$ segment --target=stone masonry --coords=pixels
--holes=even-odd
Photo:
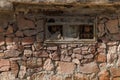
[[[39,15],[30,14],[32,13],[25,14],[17,13],[15,19],[13,18],[8,19],[8,17],[3,17],[2,20],[3,21],[0,25],[0,76],[0,80],[119,80],[120,78],[120,30],[119,23],[120,19],[118,15],[103,16],[103,15],[97,17],[98,19],[97,25],[98,33],[98,37],[95,43],[83,44],[52,44],[45,44],[44,41],[44,28],[43,21],[44,23],[44,18],[40,18],[36,17]]]
[[[45,18],[44,13],[40,13],[30,12],[26,13],[22,12],[11,13],[13,12],[6,13],[2,12],[4,13],[0,13],[0,80],[120,80],[120,15],[115,13],[107,14],[102,14],[92,15],[94,17],[96,17],[96,39],[98,39],[94,42],[90,42],[86,44],[78,43],[45,43],[45,35],[47,35],[45,31],[45,22],[46,22]],[[12,8],[9,6],[13,5],[9,2],[11,1],[16,1],[14,0],[8,0],[10,1],[5,0],[1,0],[0,3],[0,8],[5,6],[7,8]],[[45,1],[43,0],[22,0],[23,2],[26,1],[32,1],[30,2],[39,1]],[[60,0],[44,0],[47,1],[62,1]],[[67,1],[78,1],[76,0],[64,0]],[[87,15],[88,17],[91,17],[91,15]],[[5,5],[1,5],[5,3],[7,4]],[[87,1],[91,1],[93,0],[89,0]],[[98,0],[94,0],[92,1],[96,1]],[[82,15],[82,16],[86,16],[86,15]],[[103,0],[101,0],[102,3]],[[20,0],[15,0],[18,1]],[[8,3],[5,2],[7,1]]]

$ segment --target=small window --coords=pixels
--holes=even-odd
[[[47,19],[45,31],[46,31],[45,35],[46,37],[46,41],[44,42],[52,43],[50,42],[59,43],[69,43],[73,42],[71,43],[90,41],[95,41],[95,30],[96,32],[95,27],[95,19],[88,18],[84,19],[86,18],[70,17],[48,17]]]

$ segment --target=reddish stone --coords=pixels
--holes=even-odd
[[[11,64],[10,68],[11,66],[11,70],[12,74],[13,74],[17,77],[19,70],[19,66],[17,62],[16,61],[12,61],[10,62]]]
[[[0,35],[0,46],[5,44],[5,40],[4,42],[5,39],[3,38],[5,37]]]
[[[87,59],[90,59],[94,57],[94,55],[93,54],[90,54],[82,56]]]
[[[13,27],[12,26],[8,26],[8,28],[6,32],[6,34],[11,34],[15,31],[13,31]]]
[[[50,78],[50,80],[62,80],[62,76],[55,75],[51,75]]]
[[[44,51],[39,51],[33,52],[33,56],[38,57],[45,57],[43,58],[48,57],[49,57],[49,56],[48,52],[43,50]]]
[[[111,80],[120,80],[120,77],[116,77]]]
[[[106,24],[107,28],[110,32],[111,33],[118,33],[119,32],[118,29],[119,31],[118,26],[118,20],[117,19],[115,20],[109,20]]]
[[[58,74],[73,74],[73,73],[75,69],[75,64],[74,63],[66,62],[58,62],[58,65],[57,70]]]
[[[113,68],[109,69],[111,70],[111,75],[114,77],[120,77],[120,68]]]
[[[0,33],[3,33],[4,31],[3,27],[0,26]]]
[[[74,50],[73,48],[73,53],[81,54],[80,53],[82,52],[81,48],[75,48]]]
[[[22,40],[22,45],[26,45],[33,44],[35,40],[35,38],[33,37],[24,37]]]
[[[37,58],[29,58],[27,61],[27,67],[29,68],[33,68],[37,67]]]
[[[30,29],[34,29],[35,27],[35,25],[32,21],[24,19],[23,16],[17,16],[17,20],[19,29],[21,30]]]
[[[94,62],[90,62],[92,63],[84,64],[79,66],[80,72],[85,73],[96,73],[100,70],[99,69],[96,63]],[[89,67],[89,68],[88,69],[88,67]]]
[[[5,40],[7,45],[12,44],[13,44],[13,38],[6,37],[6,39]]]
[[[50,58],[53,60],[60,60],[60,56],[58,52],[56,50],[54,53],[50,54]]]
[[[14,34],[18,37],[23,37],[24,36],[22,31],[18,31]]]
[[[99,73],[99,80],[110,80],[110,75],[108,71],[106,70],[102,71]]]
[[[96,61],[99,62],[106,62],[107,58],[107,56],[103,53],[99,53],[96,57]]]
[[[5,53],[5,57],[8,58],[13,57],[17,57],[23,52],[20,52],[16,50],[6,50]]]
[[[78,73],[74,75],[74,79],[72,80],[89,80],[87,76],[83,74]]]
[[[0,71],[8,71],[10,68],[10,61],[7,59],[0,59]]]

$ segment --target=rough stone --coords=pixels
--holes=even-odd
[[[79,66],[80,72],[85,73],[96,73],[100,70],[99,69],[96,63],[95,62],[91,62],[91,63],[84,64]],[[88,67],[89,65],[89,69]]]
[[[13,57],[17,57],[23,52],[20,52],[16,50],[7,50],[3,53],[5,53],[5,57],[8,58]]]
[[[78,73],[74,75],[74,80],[89,80],[87,76],[83,74]]]
[[[51,47],[47,47],[47,50],[57,50],[57,46],[53,46]]]
[[[14,50],[18,49],[18,45],[14,44],[9,44],[11,45],[8,45],[5,47],[9,50]]]
[[[120,80],[120,77],[115,77],[117,78],[113,78],[112,80]]]
[[[18,31],[14,34],[18,37],[23,37],[24,36],[22,31]]]
[[[32,53],[32,51],[30,50],[26,50],[28,49],[24,50],[24,56],[29,57],[31,57]]]
[[[38,67],[37,64],[37,58],[31,58],[27,59],[27,67],[29,68],[33,68]]]
[[[6,39],[5,37],[6,44],[8,45],[13,44],[13,38],[11,38],[7,37]]]
[[[24,66],[20,66],[20,70],[18,76],[18,77],[22,79],[25,75],[26,73],[26,67]]]
[[[36,41],[39,42],[43,42],[44,38],[44,32],[41,32],[37,34],[36,37]]]
[[[8,28],[6,32],[6,34],[11,34],[15,31],[13,31],[13,27],[12,26],[8,26]]]
[[[61,55],[61,61],[66,61],[70,62],[72,58],[69,56],[65,55]]]
[[[52,80],[62,80],[62,76],[56,75],[51,75],[50,78]]]
[[[108,52],[109,54],[112,53],[116,53],[117,51],[117,46],[109,46],[108,48]]]
[[[22,40],[22,45],[29,45],[34,43],[35,39],[34,37],[24,37]]]
[[[50,71],[54,69],[54,65],[51,59],[47,59],[44,63],[43,68],[48,71]]]
[[[83,55],[77,54],[76,53],[74,57],[81,60],[82,58],[83,60]]]
[[[33,45],[36,51],[37,49],[37,51],[43,48],[42,43],[34,43]]]
[[[98,55],[96,57],[96,61],[99,62],[106,62],[107,58],[107,56],[103,53],[98,53]]]
[[[90,59],[94,57],[94,55],[93,54],[90,54],[82,56],[87,59]]]
[[[110,33],[118,33],[119,32],[118,29],[119,31],[118,26],[118,20],[116,19],[114,20],[110,20],[106,23],[107,29],[108,29]]]
[[[11,61],[10,63],[11,65],[10,66],[12,74],[16,75],[14,76],[17,77],[19,70],[19,66],[17,62],[15,61]]]
[[[50,58],[53,60],[60,60],[60,55],[56,50],[54,53],[50,54]]]
[[[111,68],[110,71],[111,71],[111,75],[114,77],[120,77],[120,68]]]
[[[99,80],[110,80],[110,75],[108,71],[106,70],[104,70],[100,72],[99,75]]]
[[[34,73],[30,78],[30,80],[46,80],[45,77],[46,77],[45,74],[38,72],[40,73]]]
[[[8,71],[10,68],[10,61],[7,59],[0,59],[0,71]]]
[[[72,62],[76,64],[80,64],[80,63],[79,59],[73,59]]]
[[[66,62],[58,62],[58,65],[57,70],[58,74],[73,74],[73,73],[75,69],[75,64],[74,63]]]
[[[24,30],[23,33],[24,35],[29,37],[30,36],[36,35],[37,34],[36,30]]]
[[[35,25],[32,21],[24,19],[22,15],[18,15],[20,16],[17,16],[18,28],[21,30],[30,29],[34,29],[35,27]]]
[[[0,80],[15,80],[15,75],[10,72],[2,72],[0,75]]]
[[[80,54],[81,52],[81,48],[75,48],[74,50],[73,48],[73,53],[75,53]]]
[[[47,51],[43,50],[44,51],[39,51],[33,52],[33,56],[38,57],[45,57],[43,58],[48,57],[49,57],[49,55]]]
[[[5,40],[4,42],[5,39],[4,36],[0,36],[0,46],[5,44]]]

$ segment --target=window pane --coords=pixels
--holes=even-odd
[[[94,29],[93,25],[80,25],[79,31],[80,33],[79,34],[79,38],[82,39],[93,39],[94,38],[94,34],[92,33],[94,33]]]
[[[80,26],[76,25],[67,25],[65,26],[64,27],[64,39],[78,39],[78,29],[79,31],[78,27]]]
[[[63,29],[62,25],[50,25],[52,26],[47,26],[47,36],[46,34],[47,38],[48,39],[53,40],[57,39],[61,39],[62,37],[62,27]]]

